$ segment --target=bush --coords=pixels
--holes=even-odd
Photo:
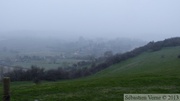
[[[37,84],[36,85],[40,84],[40,82],[41,82],[39,78],[35,77],[37,78],[34,78],[33,83]]]
[[[180,58],[180,55],[178,55],[178,58]]]

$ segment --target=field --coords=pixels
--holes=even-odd
[[[5,63],[5,65],[15,67],[13,66],[18,66],[26,68],[30,68],[33,65],[47,69],[57,69],[59,67],[66,67],[71,66],[76,63],[80,61],[84,61],[85,60],[80,59],[76,59],[71,57],[65,58],[60,57],[60,54],[62,53],[54,52],[45,52],[41,51],[43,52],[30,52],[20,53],[4,52],[0,52],[0,65]],[[41,58],[39,59],[35,59],[32,57]],[[86,59],[85,61],[90,61],[87,59]]]
[[[59,67],[67,67],[72,65],[80,61],[81,61],[83,60],[69,59],[62,59],[57,61],[56,62],[56,63],[49,62],[41,60],[40,61],[36,61],[24,62],[16,62],[12,65],[15,66],[21,66],[25,68],[29,68],[33,65],[40,67],[41,67],[47,70],[50,69],[57,69]]]
[[[146,52],[136,57],[112,66],[94,75],[87,77],[74,80],[69,80],[54,82],[45,82],[45,81],[40,84],[36,85],[30,82],[11,82],[11,95],[12,101],[33,101],[36,99],[39,101],[123,101],[123,94],[127,93],[131,93],[135,94],[136,93],[140,94],[145,93],[158,93],[162,94],[166,93],[170,94],[175,93],[180,93],[180,59],[176,56],[180,55],[180,47],[173,47],[169,48],[165,48],[159,51],[153,52]],[[0,89],[2,90],[2,83],[0,84]],[[0,95],[2,98],[2,92],[0,90]]]

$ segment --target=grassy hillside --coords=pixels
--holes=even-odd
[[[167,48],[163,48],[162,50],[153,52],[146,52],[134,58],[129,59],[118,64],[116,64],[92,76],[84,78],[73,80],[62,81],[56,82],[43,82],[38,85],[36,85],[30,82],[15,82],[11,84],[11,89],[12,101],[34,101],[36,98],[40,101],[123,101],[123,94],[126,93],[180,93],[180,59],[176,57],[180,54],[180,47],[169,47]],[[2,84],[0,84],[0,90],[2,90]],[[0,95],[2,98],[2,91],[0,91]]]
[[[161,75],[165,76],[175,75],[179,75],[180,69],[180,60],[178,57],[179,54],[180,56],[180,47],[169,47],[165,48],[161,49],[163,50],[152,52],[146,52],[134,58],[132,58],[128,60],[118,64],[116,64],[107,69],[104,70],[96,74],[99,76],[119,76],[124,76],[131,75],[129,76],[140,75],[156,75],[156,74],[160,76]]]

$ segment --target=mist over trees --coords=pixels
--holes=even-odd
[[[75,78],[83,76],[92,74],[93,69],[90,72],[89,68],[97,65],[97,62],[101,62],[117,53],[123,53],[132,49],[138,46],[141,46],[147,42],[141,40],[124,38],[108,39],[100,38],[90,39],[82,37],[76,38],[78,39],[67,40],[60,38],[55,38],[29,35],[27,36],[20,32],[20,34],[14,34],[18,36],[9,36],[4,35],[0,40],[0,66],[3,67],[1,75],[8,72],[13,71],[9,76],[11,76],[13,80],[30,80],[35,79],[35,82],[39,77],[36,78],[28,77],[31,70],[33,72],[35,71],[40,72],[35,67],[39,68],[43,67],[45,70],[41,70],[43,77],[47,77],[47,81],[52,79],[47,76],[55,74],[58,75],[59,73],[67,76],[56,78],[58,79],[62,78]],[[20,73],[23,77],[19,76]],[[56,80],[55,76],[54,79]]]
[[[49,64],[57,64],[55,65],[61,64],[65,59],[69,59],[84,60],[91,61],[95,59],[93,58],[98,58],[103,56],[108,57],[111,55],[118,53],[123,53],[127,51],[131,50],[136,47],[144,45],[146,42],[140,40],[134,39],[123,38],[109,39],[98,38],[96,39],[90,39],[82,37],[79,37],[79,38],[75,40],[75,39],[69,41],[59,38],[53,39],[55,38],[50,38],[44,37],[46,38],[40,38],[33,36],[22,36],[21,37],[17,36],[9,36],[5,37],[2,37],[2,40],[0,40],[0,65],[5,66],[23,66],[20,64],[29,63],[33,63],[30,65],[35,65],[39,66],[36,64],[34,64],[34,61],[43,62]],[[63,65],[69,65],[64,62]]]
[[[33,52],[39,53],[38,52],[44,53],[42,52],[57,52],[67,57],[70,55],[71,57],[74,56],[80,56],[95,55],[96,57],[101,56],[107,51],[111,51],[115,54],[116,53],[122,52],[121,53],[131,50],[136,47],[144,45],[147,42],[140,40],[136,39],[122,38],[111,39],[99,38],[92,38],[94,39],[86,38],[82,37],[82,36],[70,39],[70,40],[60,37],[62,36],[57,37],[53,37],[33,36],[30,35],[26,36],[25,34],[24,36],[22,31],[21,34],[16,36],[12,36],[0,37],[2,38],[0,41],[0,51],[3,52],[7,52],[17,54]],[[27,33],[28,32],[23,32],[25,33]]]

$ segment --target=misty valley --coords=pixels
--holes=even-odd
[[[5,37],[0,40],[0,61],[1,73],[1,77],[6,73],[11,71],[15,69],[20,69],[27,70],[34,66],[45,69],[46,70],[62,68],[67,68],[65,69],[72,68],[80,69],[83,68],[89,68],[96,63],[100,63],[104,61],[106,58],[111,56],[115,54],[122,53],[129,51],[136,47],[144,45],[145,43],[144,41],[132,39],[125,38],[107,39],[100,38],[94,39],[88,39],[81,37],[75,40],[68,41],[58,38],[56,40],[47,38],[37,38],[33,36],[28,37],[28,38],[24,36],[24,37],[20,36],[22,37]]]
[[[160,101],[164,100],[173,101],[180,101],[180,12],[180,0],[0,0],[0,100],[5,101],[135,101],[150,101]]]

